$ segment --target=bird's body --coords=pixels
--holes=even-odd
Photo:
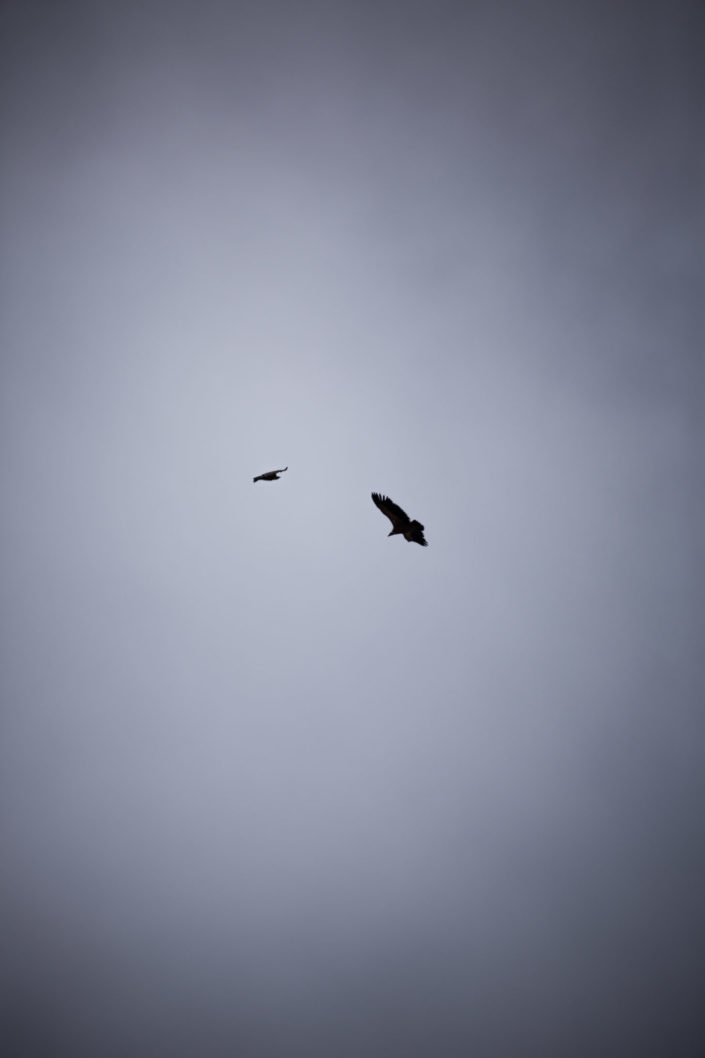
[[[288,469],[288,467],[267,472],[253,478],[253,483],[260,480],[269,481],[279,480],[279,475]]]
[[[392,523],[392,529],[388,535],[403,535],[408,542],[415,542],[423,546],[428,546],[424,536],[424,526],[416,520],[411,520],[404,510],[387,497],[373,492],[371,495],[374,503]]]

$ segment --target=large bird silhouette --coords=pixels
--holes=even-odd
[[[422,546],[428,546],[423,534],[424,526],[416,520],[411,520],[403,509],[387,497],[374,492],[371,495],[374,503],[392,523],[392,529],[388,535],[403,535],[408,542],[415,542]]]
[[[279,475],[289,469],[287,467],[280,469],[267,472],[253,478],[253,483],[261,480],[268,481],[279,480]]]

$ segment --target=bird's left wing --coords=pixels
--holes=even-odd
[[[375,493],[371,494],[374,503],[390,520],[395,528],[400,525],[405,525],[409,523],[409,518],[405,511],[395,503],[388,497]]]

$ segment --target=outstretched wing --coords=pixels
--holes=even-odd
[[[388,517],[395,529],[403,530],[409,526],[410,521],[406,512],[388,497],[375,493],[371,494],[373,501],[380,511]]]

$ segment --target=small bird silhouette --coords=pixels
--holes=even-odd
[[[278,470],[274,470],[264,473],[253,478],[253,483],[261,480],[268,481],[279,480],[279,474],[280,474],[289,469],[286,467]]]
[[[393,527],[388,536],[400,534],[409,542],[415,542],[422,546],[428,546],[423,534],[424,526],[416,520],[411,520],[404,510],[387,497],[373,492],[371,495],[374,503],[390,520]]]

